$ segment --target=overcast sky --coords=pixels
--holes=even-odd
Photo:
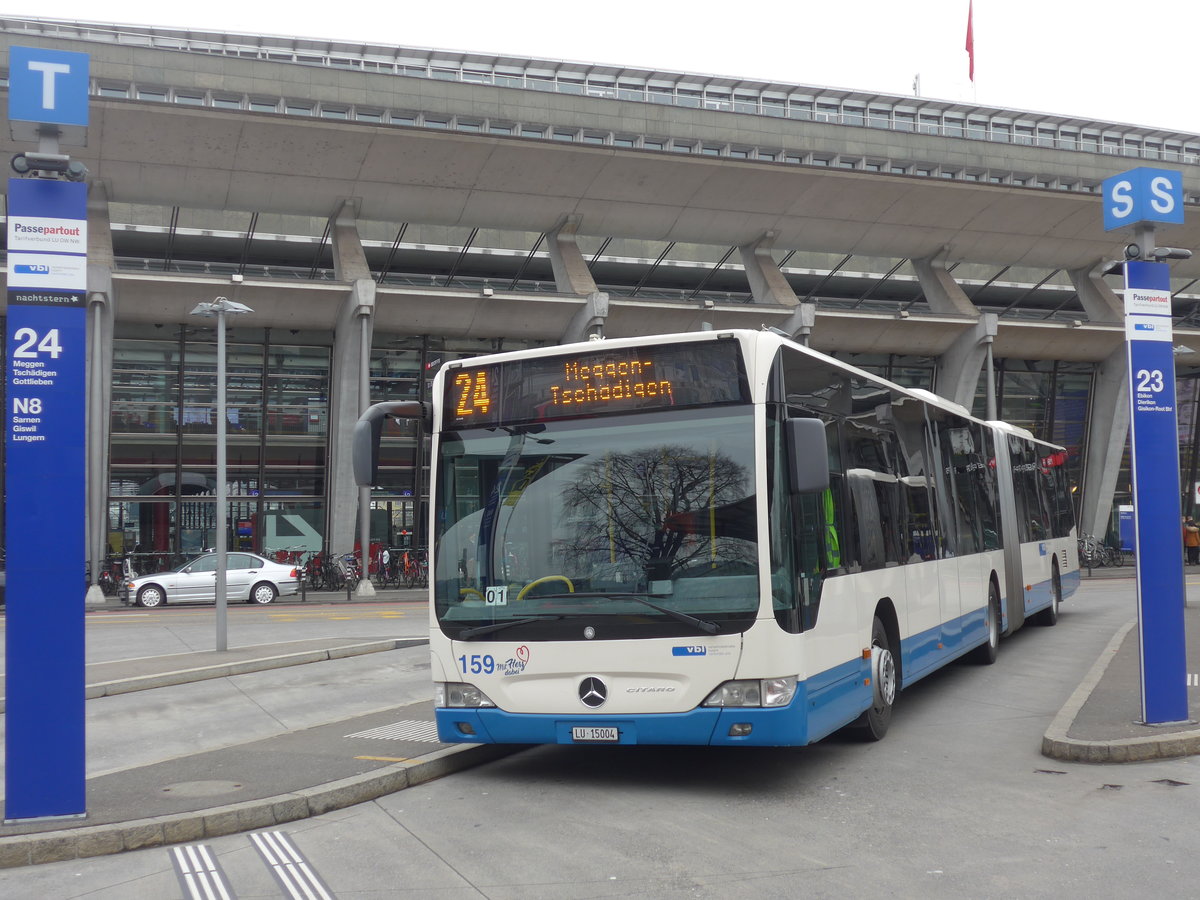
[[[111,0],[107,3],[58,0],[53,17],[335,39],[605,63],[909,94],[919,73],[921,96],[1123,122],[1200,133],[1200,60],[1189,41],[1200,41],[1199,0],[1162,0],[1147,4],[1097,0],[974,0],[975,82],[969,81],[965,46],[968,0],[859,0],[846,4],[825,0],[762,0],[724,5],[646,0],[601,0],[595,2],[464,0],[429,2],[274,4],[208,0],[202,3],[163,4],[160,0]]]

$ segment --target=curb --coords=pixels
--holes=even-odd
[[[188,842],[275,826],[365,802],[521,751],[526,745],[470,745],[445,748],[401,764],[396,764],[368,773],[281,795],[208,809],[138,820],[0,838],[0,869],[91,857]]]
[[[1135,619],[1119,629],[1090,670],[1085,678],[1056,716],[1043,736],[1041,750],[1043,756],[1066,761],[1101,763],[1118,763],[1173,758],[1200,754],[1200,731],[1168,732],[1145,737],[1115,739],[1108,741],[1088,741],[1068,737],[1069,728],[1101,679],[1125,638],[1136,625]]]
[[[324,649],[254,658],[232,662],[89,684],[85,688],[85,699],[93,699],[158,688],[319,662],[399,649],[428,642],[424,639],[399,638],[342,645]],[[5,712],[6,700],[0,696],[0,713]]]

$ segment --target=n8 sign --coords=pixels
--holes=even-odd
[[[1102,187],[1104,210],[1104,226],[1106,231],[1147,222],[1157,222],[1171,224],[1184,224],[1182,174],[1176,171],[1144,167],[1140,167],[1104,180]]]

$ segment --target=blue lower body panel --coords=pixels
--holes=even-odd
[[[600,715],[516,714],[493,708],[473,709],[436,708],[435,713],[440,741],[447,743],[595,744],[572,740],[572,727],[616,727],[620,745],[798,746],[814,742],[854,720],[870,704],[872,687],[864,683],[869,673],[869,661],[854,660],[797,685],[796,695],[788,706],[775,708],[732,708],[700,707],[680,714]],[[729,735],[733,725],[750,725],[749,734]]]
[[[980,608],[942,625],[911,636],[901,641],[901,653],[903,673],[903,686],[907,686],[988,640],[986,609]]]

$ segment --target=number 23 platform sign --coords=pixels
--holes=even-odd
[[[7,674],[5,820],[78,815],[85,813],[83,590],[86,405],[86,184],[46,179],[13,179],[8,184],[7,386],[6,409]]]
[[[1125,318],[1130,377],[1131,439],[1137,554],[1140,637],[1142,642],[1143,710],[1146,724],[1163,724],[1188,719],[1183,604],[1182,534],[1179,525],[1180,480],[1169,271],[1166,263],[1135,261],[1126,263]]]

